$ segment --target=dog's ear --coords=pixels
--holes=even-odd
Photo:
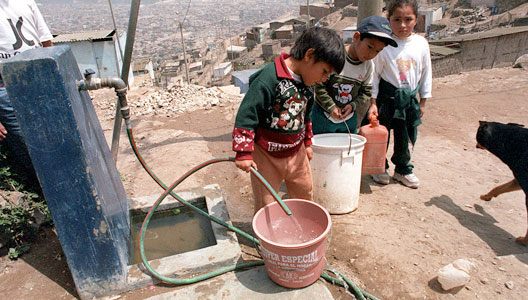
[[[507,125],[520,127],[524,127],[524,125],[515,123],[507,123]]]
[[[480,121],[479,119],[479,127],[482,127],[486,124],[488,123],[485,121]]]

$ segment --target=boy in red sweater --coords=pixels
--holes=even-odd
[[[296,41],[289,54],[282,53],[274,62],[269,64],[250,77],[250,87],[238,110],[233,133],[233,149],[236,153],[236,166],[248,173],[253,166],[268,181],[273,189],[278,190],[284,180],[290,198],[312,200],[312,180],[309,162],[313,154],[311,147],[312,129],[310,114],[314,99],[312,86],[325,81],[332,72],[340,73],[345,62],[344,46],[339,36],[332,30],[319,27],[312,27],[305,30]],[[254,212],[275,200],[255,176],[251,174],[251,182],[255,200]]]

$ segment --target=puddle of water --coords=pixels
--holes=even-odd
[[[212,229],[211,222],[209,219],[196,213],[187,207],[178,207],[180,208],[156,211],[150,220],[144,240],[144,244],[146,257],[150,260],[174,255],[216,245],[216,240]],[[139,247],[139,232],[146,213],[135,211],[131,211],[131,241],[129,244],[129,264],[136,264],[141,262]],[[204,201],[192,204],[207,212],[205,200]]]

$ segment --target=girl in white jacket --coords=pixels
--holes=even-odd
[[[425,38],[412,32],[417,22],[418,9],[417,2],[413,0],[395,0],[387,5],[388,17],[398,47],[387,47],[374,59],[375,67],[371,104],[368,116],[376,115],[382,124],[394,133],[394,153],[390,159],[395,164],[394,179],[411,188],[418,188],[420,182],[413,172],[414,166],[410,163],[411,157],[409,146],[409,142],[414,145],[417,137],[417,127],[421,122],[426,100],[431,97],[432,83],[432,72],[429,45]],[[389,166],[387,161],[385,174],[372,175],[375,182],[388,185],[390,178],[387,171]]]

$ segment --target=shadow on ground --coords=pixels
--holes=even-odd
[[[38,238],[33,244],[32,242],[30,252],[23,255],[21,259],[42,274],[60,286],[71,295],[76,298],[79,299],[72,276],[65,257],[62,247],[56,234],[52,231],[50,227],[44,227]]]
[[[497,256],[514,255],[520,261],[528,265],[528,255],[522,255],[528,252],[527,248],[515,243],[515,237],[506,231],[496,225],[498,221],[485,211],[481,205],[477,204],[473,205],[478,213],[474,213],[463,209],[459,206],[448,196],[443,195],[441,196],[432,198],[424,205],[429,206],[434,205],[455,217],[461,225],[474,232],[480,238],[489,245],[491,249],[495,252]]]

